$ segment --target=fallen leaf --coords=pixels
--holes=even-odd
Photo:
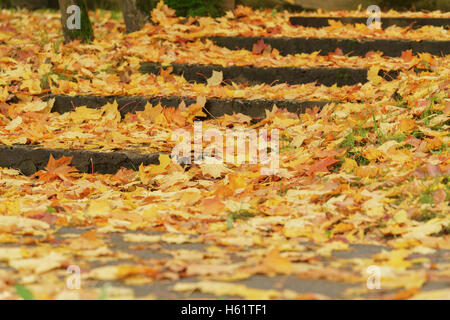
[[[221,84],[223,80],[223,75],[222,71],[217,71],[213,70],[213,74],[212,74],[211,78],[207,79],[207,82],[208,86],[217,86]]]

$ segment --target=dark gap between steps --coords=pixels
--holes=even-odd
[[[200,83],[206,83],[207,79],[211,77],[213,71],[222,71],[224,81],[230,81],[252,85],[264,83],[267,84],[277,84],[281,83],[298,84],[314,83],[330,86],[336,84],[339,86],[361,84],[367,82],[367,69],[349,68],[309,68],[287,67],[270,67],[264,68],[249,66],[236,66],[224,67],[217,65],[195,65],[174,63],[170,65],[173,67],[172,73],[176,75],[183,75],[187,81],[194,81]],[[167,69],[159,63],[145,62],[141,64],[140,72],[159,75],[161,68]],[[399,74],[399,70],[392,70],[388,71],[380,70],[379,75],[389,81],[396,78]]]
[[[159,102],[164,107],[178,107],[183,100],[187,106],[195,103],[197,99],[184,97],[143,97],[121,96],[104,96],[83,95],[77,96],[55,95],[41,96],[45,101],[54,97],[55,101],[52,112],[64,113],[72,111],[74,107],[86,106],[90,108],[99,108],[108,103],[112,103],[116,100],[122,116],[129,112],[142,111],[148,102],[156,106]],[[229,99],[207,98],[205,106],[205,112],[209,118],[214,117],[219,117],[225,114],[241,113],[257,119],[265,116],[266,110],[272,110],[274,104],[279,108],[286,109],[290,112],[299,113],[304,113],[307,109],[317,107],[321,108],[331,101],[317,101],[283,100],[261,99],[256,100],[240,99]]]
[[[114,174],[122,167],[133,170],[137,170],[140,165],[159,164],[159,153],[142,154],[131,150],[125,150],[109,152],[86,150],[58,149],[50,149],[37,146],[24,146],[20,145],[8,146],[0,145],[0,167],[11,168],[19,170],[26,175],[31,175],[40,170],[45,169],[51,154],[55,160],[63,156],[73,157],[71,166],[76,167],[80,173],[89,173]]]
[[[30,175],[45,168],[51,155],[56,159],[62,156],[73,157],[71,165],[77,168],[79,172],[88,173],[114,174],[122,167],[135,170],[142,164],[146,165],[159,163],[159,153],[144,154],[131,150],[125,150],[106,152],[102,151],[63,149],[51,149],[38,146],[25,146],[21,145],[7,146],[2,145],[0,149],[0,167],[6,167],[20,170],[24,175]],[[169,97],[153,98],[112,96],[108,97],[90,96],[78,96],[48,95],[42,97],[45,101],[54,97],[55,101],[52,112],[63,113],[73,111],[73,107],[86,106],[93,108],[99,108],[109,102],[117,101],[119,109],[126,105],[121,111],[122,115],[126,113],[144,109],[146,103],[150,102],[154,105],[161,102],[162,105],[177,107],[183,99],[188,105],[196,102],[194,98]],[[226,100],[216,99],[208,99],[206,107],[213,116],[220,116],[226,113],[239,112],[256,117],[264,117],[266,109],[271,109],[275,103],[281,108],[285,108],[292,112],[304,112],[307,108],[311,108],[316,106],[320,108],[330,102],[324,101],[271,100],[257,100],[235,99]]]
[[[450,53],[450,41],[441,41],[423,40],[419,41],[392,39],[349,39],[329,38],[271,37],[239,37],[216,36],[214,37],[204,38],[212,41],[218,46],[225,47],[231,50],[242,49],[252,51],[253,45],[258,41],[262,39],[265,43],[276,49],[283,55],[293,55],[301,53],[312,53],[320,50],[320,55],[327,55],[339,48],[347,55],[354,56],[362,56],[371,51],[382,51],[384,56],[397,57],[401,56],[402,52],[408,50],[412,50],[414,54],[425,52],[439,56],[444,56]]]
[[[425,26],[441,26],[448,29],[450,22],[450,18],[420,18],[398,17],[383,17],[383,13],[381,13],[381,23],[383,28],[394,26],[405,27],[410,26],[413,28],[419,28]],[[344,24],[354,24],[358,23],[367,24],[368,17],[303,17],[298,16],[290,18],[290,23],[295,26],[299,26],[319,28],[329,26],[328,20],[340,21]]]

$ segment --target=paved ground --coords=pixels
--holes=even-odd
[[[124,241],[125,232],[101,235],[102,240],[106,242],[108,247],[122,258],[109,258],[101,257],[90,259],[83,258],[79,262],[84,273],[97,268],[118,265],[146,265],[150,262],[160,261],[168,262],[179,250],[194,253],[205,253],[210,245],[206,244],[187,243],[181,244],[156,243],[148,244],[128,242]],[[253,275],[247,279],[233,282],[244,285],[250,288],[268,290],[274,289],[279,291],[290,290],[299,294],[316,294],[336,299],[346,299],[351,298],[345,291],[361,289],[361,283],[348,283],[341,281],[331,281],[323,279],[304,279],[291,275],[277,275],[272,277],[264,275]],[[122,280],[90,280],[82,283],[82,289],[98,289],[107,291],[109,287],[132,289],[135,298],[147,298],[151,296],[160,299],[240,299],[242,296],[233,296],[227,295],[219,296],[207,293],[191,292],[175,292],[172,287],[177,283],[190,283],[205,280],[195,276],[178,279],[174,281],[165,279],[157,280],[148,284],[140,284],[126,283]],[[349,261],[353,259],[368,259],[388,248],[372,245],[352,245],[351,250],[334,252],[331,257],[324,257],[314,263],[326,266],[333,266],[336,262]],[[81,235],[92,230],[91,228],[71,228],[65,227],[57,231],[51,245],[57,251],[60,244],[68,239],[75,239]],[[422,255],[418,254],[411,258],[427,257],[432,264],[450,263],[450,250],[441,250],[429,255]],[[421,288],[421,292],[435,290],[446,289],[450,288],[450,281],[432,281],[428,282]],[[381,289],[366,292],[363,297],[376,298],[391,294],[395,294],[396,290],[385,290]],[[126,232],[130,234],[162,235],[162,233],[154,232],[140,232]],[[232,264],[245,260],[236,253],[232,258]],[[14,271],[6,263],[0,263],[0,270]],[[341,267],[340,271],[351,272],[351,266]],[[5,248],[15,248],[18,244],[9,244],[1,246]],[[46,243],[45,239],[34,238],[41,244]],[[65,277],[62,272],[58,276],[63,282]],[[31,248],[35,245],[21,246],[25,248]],[[300,243],[305,246],[313,245],[310,243]],[[411,269],[420,269],[420,265]],[[76,260],[70,264],[77,264]]]

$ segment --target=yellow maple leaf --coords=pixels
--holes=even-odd
[[[0,87],[0,101],[4,102],[5,101],[7,100],[9,96],[8,87],[6,86],[4,87]]]
[[[13,131],[22,124],[22,118],[23,117],[19,116],[14,119],[6,126],[5,125],[5,129],[9,131]]]
[[[311,224],[303,219],[299,218],[300,219],[293,219],[288,221],[285,225],[283,229],[283,234],[287,237],[292,237],[309,236],[311,233]]]
[[[36,79],[29,79],[23,81],[21,87],[22,90],[27,89],[29,89],[28,90],[30,94],[40,94],[42,91],[40,84],[40,80]]]
[[[145,170],[145,167],[142,163],[139,167],[139,177],[142,183],[147,185],[149,183],[150,179],[149,175],[147,174]]]
[[[151,178],[155,176],[163,173],[167,171],[167,168],[172,161],[169,155],[167,154],[160,154],[159,157],[159,163],[158,165],[154,165],[144,166],[142,163],[139,167],[139,177],[142,183],[147,184],[148,184]]]
[[[367,77],[370,82],[374,85],[376,85],[380,84],[383,79],[383,78],[378,75],[380,68],[376,66],[372,66],[368,71]]]
[[[255,300],[262,300],[275,299],[280,298],[281,294],[275,290],[268,290],[249,288],[244,285],[240,285],[231,283],[224,282],[203,281],[195,283],[184,283],[178,282],[173,288],[173,290],[178,291],[188,291],[190,292],[196,290],[206,293],[214,294],[218,296],[222,296],[226,295],[243,297],[244,299]]]
[[[159,104],[153,107],[150,103],[147,103],[145,107],[144,111],[137,112],[137,116],[144,122],[149,121],[152,123],[163,125],[167,125],[167,121],[164,115],[163,111],[163,107]]]
[[[169,155],[167,154],[162,154],[160,155],[159,156],[159,165],[154,166],[150,169],[150,173],[153,175],[161,174],[162,173],[166,171],[166,169],[168,166],[172,161]]]
[[[114,101],[114,103],[108,103],[101,108],[102,114],[103,114],[103,118],[107,120],[108,121],[117,122],[115,123],[120,122],[121,118],[120,111],[119,113],[117,101]]]
[[[358,166],[357,162],[353,159],[349,158],[345,158],[345,160],[341,167],[342,169],[343,170],[347,172],[351,172]]]
[[[92,200],[89,202],[89,206],[87,212],[88,215],[94,217],[102,216],[106,216],[110,214],[111,210],[111,208],[108,200],[104,199],[100,200],[101,199],[95,199],[97,200]]]
[[[284,274],[291,274],[293,270],[292,264],[291,263],[289,259],[281,256],[279,250],[277,249],[272,249],[266,256],[263,261],[264,267],[268,268],[269,272],[274,272]]]
[[[69,116],[72,121],[78,124],[85,122],[83,121],[93,120],[97,120],[101,119],[102,115],[102,114],[101,110],[85,107],[87,106],[79,106],[81,107],[77,107],[75,111],[71,112]]]
[[[223,164],[207,164],[207,163],[200,165],[200,166],[203,176],[209,175],[213,178],[217,178],[221,177],[223,173],[233,172],[232,171],[232,170],[228,168]]]
[[[406,118],[403,118],[400,122],[399,127],[398,127],[400,131],[404,132],[408,132],[412,130],[416,127],[416,123],[414,120]]]

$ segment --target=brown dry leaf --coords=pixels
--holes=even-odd
[[[449,41],[450,35],[445,28],[426,26],[421,28],[397,27],[375,30],[363,24],[349,25],[333,21],[324,28],[299,28],[288,23],[293,13],[260,11],[241,6],[217,20],[209,17],[181,19],[161,1],[151,15],[153,21],[140,31],[125,35],[123,21],[112,19],[110,12],[92,12],[97,38],[93,43],[57,43],[61,20],[57,13],[17,10],[0,10],[0,44],[0,142],[7,148],[19,144],[54,149],[105,151],[127,150],[127,154],[159,152],[159,164],[119,170],[113,175],[96,174],[94,162],[85,173],[76,173],[69,158],[50,159],[46,169],[29,178],[18,171],[0,168],[0,260],[10,267],[0,270],[0,298],[21,298],[13,287],[17,282],[28,288],[39,300],[66,297],[99,299],[98,281],[117,281],[118,287],[105,290],[107,298],[134,297],[131,287],[186,279],[175,284],[176,291],[208,293],[258,299],[328,298],[314,293],[300,294],[285,289],[287,281],[298,281],[297,276],[310,280],[341,281],[354,287],[345,298],[405,299],[410,298],[446,298],[447,291],[420,292],[428,282],[446,282],[450,267],[444,249],[450,249],[448,189],[449,158],[448,115],[450,109],[448,72],[450,61],[446,55],[415,54],[409,49],[398,58],[371,51],[360,57],[350,55],[338,48],[327,55],[319,52],[284,55],[259,40],[252,50],[229,50],[204,39],[213,36],[386,39]],[[216,128],[223,132],[234,129],[267,130],[267,147],[257,146],[259,155],[273,150],[269,141],[279,132],[279,166],[277,174],[261,175],[262,164],[224,164],[192,163],[180,166],[167,156],[176,146],[170,135],[179,128],[192,137],[194,121],[202,118],[204,129]],[[254,84],[224,81],[224,73],[215,71],[205,84],[192,82],[172,73],[176,63],[267,68],[271,67],[352,68],[368,69],[368,83],[341,86],[327,86],[312,82],[303,84]],[[214,107],[213,99],[234,101],[284,100],[268,111],[249,116],[239,113],[218,116],[223,110]],[[60,100],[44,102],[35,96],[46,94],[70,97],[86,95],[98,97],[93,105],[75,106],[61,114],[50,111],[61,111]],[[76,294],[69,294],[63,278],[69,265],[79,264],[83,284]],[[308,108],[299,115],[284,109],[287,101],[340,101],[320,107]],[[271,290],[252,289],[243,284],[258,273],[264,277],[280,274]],[[383,292],[367,289],[366,267],[379,266]],[[449,18],[448,12],[397,12],[390,10],[387,16],[430,17]],[[143,62],[160,63],[164,70],[158,75],[135,72]],[[97,105],[105,96],[131,100],[119,109],[117,102]],[[365,16],[364,10],[325,13],[334,16]],[[46,21],[47,40],[29,28]],[[178,98],[196,103],[165,106],[166,98]],[[383,248],[383,252],[367,258],[366,244]],[[395,79],[378,77],[380,70],[400,73]],[[143,110],[140,97],[160,100],[162,104],[147,104]],[[295,13],[304,16],[325,16],[324,11]],[[336,255],[336,251],[351,250],[351,255]],[[203,140],[203,153],[213,142]],[[246,148],[257,142],[247,138]],[[195,275],[199,283],[191,283]]]

